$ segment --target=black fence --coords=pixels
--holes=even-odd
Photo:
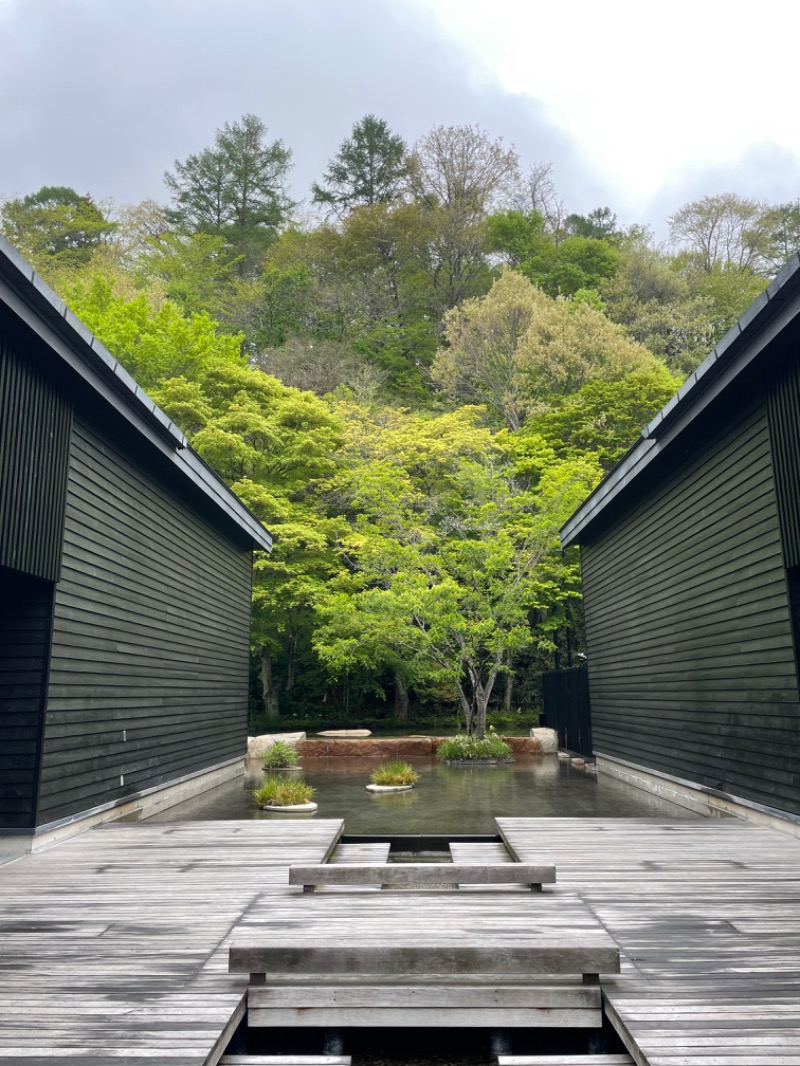
[[[542,675],[545,725],[556,730],[559,735],[559,748],[587,757],[592,755],[591,718],[587,670],[584,666],[548,672]]]

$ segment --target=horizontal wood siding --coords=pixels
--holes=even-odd
[[[58,579],[61,554],[63,520],[72,412],[71,404],[55,386],[36,370],[26,345],[39,342],[22,340],[12,329],[6,316],[0,311],[0,565],[52,581]]]
[[[34,827],[41,746],[46,676],[52,617],[53,585],[0,567],[0,714],[0,829],[24,829]]]
[[[692,448],[692,455],[598,539],[582,547],[594,751],[800,814],[800,794],[796,755],[800,717],[792,635],[765,406],[760,400],[729,414],[728,426]]]
[[[244,754],[248,689],[251,551],[234,544],[119,451],[76,417],[66,513],[63,572],[56,594],[53,645],[38,820],[39,824],[81,811]]]

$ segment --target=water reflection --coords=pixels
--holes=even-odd
[[[344,819],[347,834],[383,834],[422,833],[483,834],[496,832],[494,817],[691,817],[691,812],[603,775],[595,778],[551,756],[518,757],[514,764],[491,767],[440,766],[433,758],[409,759],[421,777],[412,793],[372,794],[365,792],[370,773],[382,760],[378,758],[305,758],[302,767],[293,771],[316,789],[314,800],[320,805],[316,816]],[[153,816],[153,821],[299,818],[304,816],[259,811],[250,795],[265,775],[257,762],[247,767],[241,778]]]

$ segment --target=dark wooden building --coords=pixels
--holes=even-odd
[[[132,796],[223,767],[242,757],[246,743],[252,550],[270,548],[270,537],[125,371],[7,243],[0,239],[0,832],[33,833],[121,803]]]
[[[700,794],[800,815],[798,636],[800,632],[800,260],[795,256],[641,435],[640,440],[561,530],[564,545],[581,544],[593,743],[599,767],[659,787],[668,781],[688,783]]]

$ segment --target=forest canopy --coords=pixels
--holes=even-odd
[[[541,671],[570,663],[582,640],[579,560],[559,547],[558,528],[800,244],[800,201],[770,205],[721,191],[684,205],[668,220],[670,241],[659,246],[644,225],[620,223],[610,206],[570,214],[547,162],[523,172],[516,150],[477,126],[436,127],[410,145],[373,113],[356,121],[300,206],[287,194],[292,148],[272,138],[263,119],[249,113],[225,125],[164,175],[165,201],[116,206],[66,187],[48,186],[0,203],[0,229],[143,386],[274,535],[274,552],[256,558],[253,598],[252,729],[287,719],[301,725],[461,721],[470,730],[537,723]]]

